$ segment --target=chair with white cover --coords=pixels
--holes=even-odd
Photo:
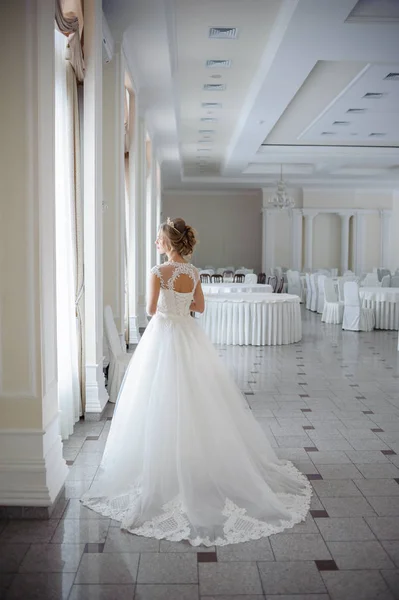
[[[257,284],[257,275],[252,273],[253,274],[246,274],[245,277],[245,283],[250,284]]]
[[[322,314],[323,314],[324,308],[324,303],[325,299],[324,292],[324,282],[326,278],[326,275],[322,274],[318,276],[317,284],[318,290],[317,311],[317,313]]]
[[[382,280],[385,276],[390,275],[391,275],[391,271],[389,269],[383,268],[378,268],[377,271],[378,278],[382,283]],[[386,287],[385,285],[384,287]]]
[[[329,271],[331,272],[331,277],[338,277],[338,268],[333,268]]]
[[[311,295],[311,301],[310,310],[314,312],[317,312],[318,300],[318,281],[317,283],[318,275],[313,273],[310,276],[310,282],[312,294]]]
[[[388,273],[387,275],[384,275],[381,281],[381,287],[390,287],[391,285],[391,277]]]
[[[379,287],[381,284],[378,278],[377,273],[368,273],[365,277],[362,282],[362,286],[367,287]]]
[[[106,306],[104,310],[104,328],[110,355],[110,359],[108,375],[108,387],[109,401],[115,403],[117,399],[118,393],[126,371],[132,356],[126,353],[126,350],[122,347],[116,326],[114,321],[112,309],[110,306]]]
[[[360,300],[358,283],[354,281],[346,281],[344,287],[344,311],[342,328],[345,330],[356,331],[372,331],[375,326],[375,315],[373,309],[363,308]]]
[[[302,286],[299,271],[288,270],[287,273],[288,289],[287,287],[288,294],[297,295],[302,300]]]
[[[306,282],[306,309],[309,310],[311,309],[311,302],[312,292],[310,280],[310,274],[308,273],[305,274]]]
[[[324,297],[325,295],[324,309],[322,315],[321,321],[328,324],[338,324],[342,323],[344,309],[344,305],[338,301],[338,297],[332,280],[331,278],[325,278],[324,283]]]
[[[391,287],[395,288],[399,288],[399,274],[395,274],[395,275],[391,277]]]
[[[344,278],[346,276],[353,276],[356,274],[351,270],[346,270],[343,274]]]

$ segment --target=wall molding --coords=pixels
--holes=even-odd
[[[13,506],[50,507],[56,499],[65,482],[68,472],[68,468],[62,456],[62,443],[59,425],[59,415],[57,414],[45,429],[0,429],[0,505]]]

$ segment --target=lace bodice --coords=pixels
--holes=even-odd
[[[190,316],[190,306],[194,296],[194,292],[200,278],[198,271],[194,266],[188,263],[173,262],[169,262],[162,265],[153,267],[150,272],[154,274],[160,279],[161,287],[157,308],[157,312],[165,315]],[[186,293],[175,291],[175,285],[176,281],[180,275],[187,275],[192,279],[193,283],[192,291]]]

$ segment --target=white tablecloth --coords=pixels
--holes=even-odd
[[[265,284],[229,283],[224,283],[201,284],[204,294],[214,294],[237,293],[241,292],[250,293],[262,293],[266,294],[274,292],[272,286]]]
[[[262,294],[236,293],[229,296],[207,294],[205,299],[206,303],[205,311],[199,318],[199,322],[214,343],[233,345],[277,345],[294,343],[300,341],[302,337],[302,327],[299,297],[295,295],[281,294]]]
[[[363,306],[374,310],[376,322],[375,329],[393,330],[399,330],[399,288],[365,287],[359,289],[359,291]]]

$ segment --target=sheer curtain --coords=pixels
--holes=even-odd
[[[70,107],[71,96],[68,92],[68,69],[73,69],[65,57],[67,38],[55,29],[55,127],[56,233],[57,295],[57,320],[58,388],[61,434],[62,439],[67,439],[73,431],[73,427],[81,412],[78,359],[77,326],[75,304],[75,292],[76,284],[74,270],[76,262],[74,242],[75,221],[74,206],[75,202],[74,143],[73,126]]]

